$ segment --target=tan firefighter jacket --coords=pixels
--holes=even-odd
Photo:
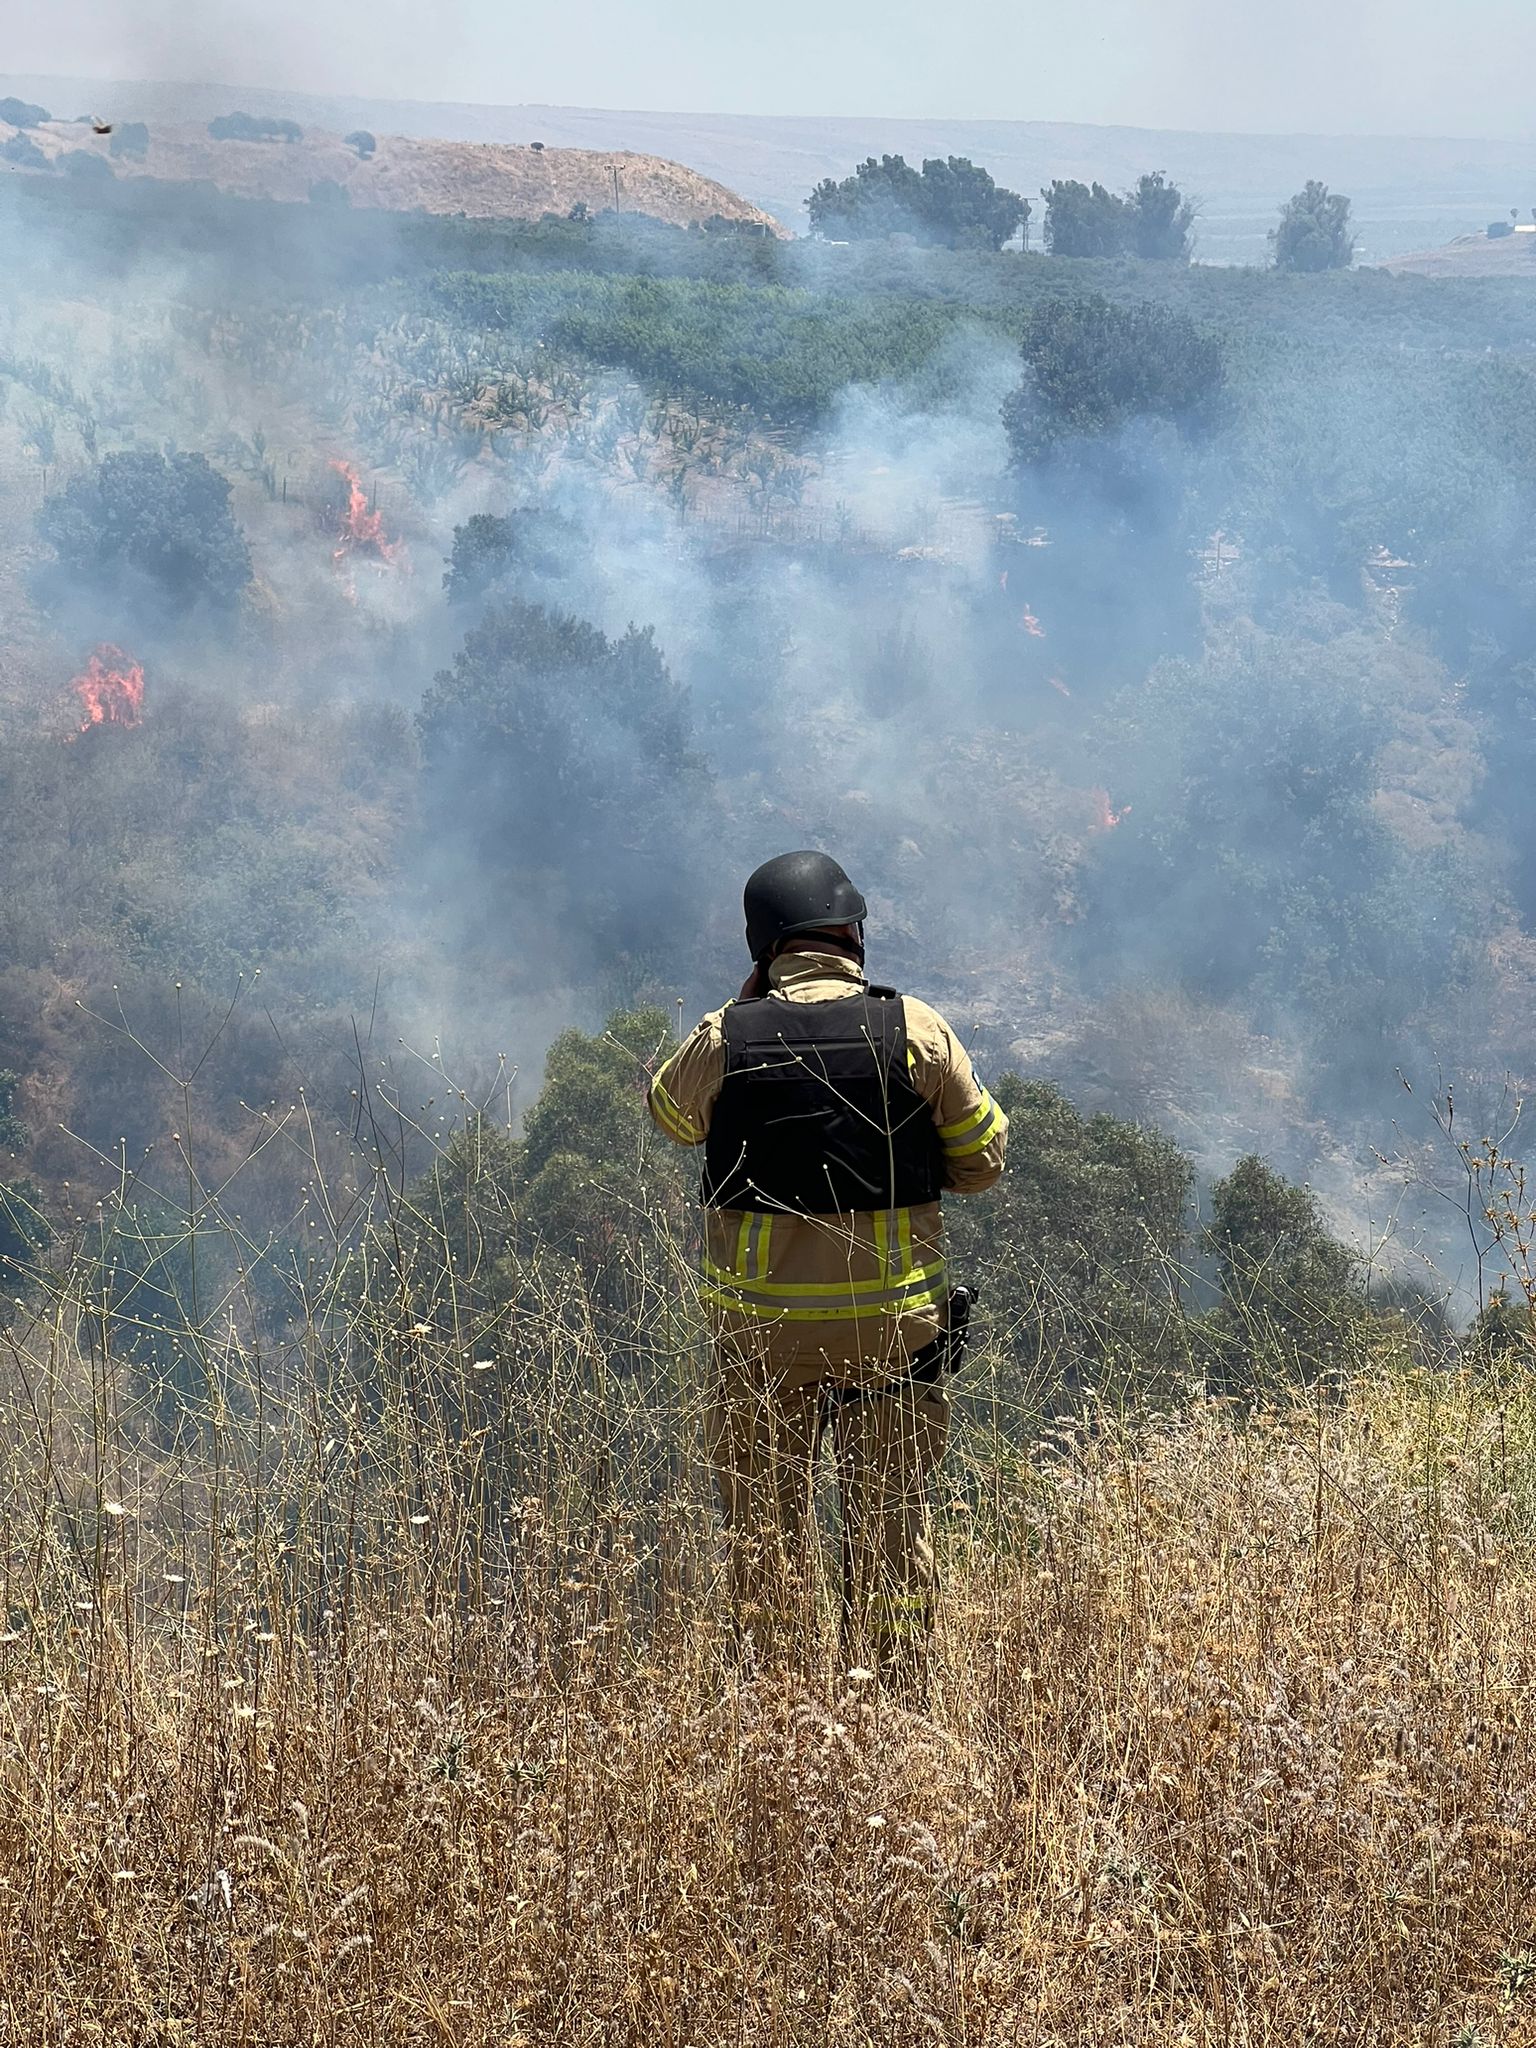
[[[824,1369],[829,1365],[888,1373],[937,1334],[948,1293],[939,1202],[906,1209],[809,1216],[707,1208],[702,1292],[718,1337],[777,1366]],[[982,1085],[950,1025],[926,1003],[903,996],[910,1079],[930,1105],[946,1164],[946,1186],[958,1194],[980,1191],[995,1183],[1003,1170],[1008,1120]],[[703,1145],[724,1074],[723,1010],[708,1014],[651,1081],[647,1102],[653,1120],[670,1139],[686,1147]],[[769,967],[770,996],[789,1002],[842,999],[865,984],[854,961],[830,950],[782,953]]]

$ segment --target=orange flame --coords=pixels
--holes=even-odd
[[[1022,630],[1032,637],[1041,638],[1045,637],[1045,630],[1038,619],[1026,602],[1019,622]]]
[[[132,728],[141,723],[144,691],[143,667],[114,645],[103,643],[91,654],[85,670],[70,683],[86,713],[78,730],[85,732],[96,726],[109,724]]]
[[[1070,698],[1072,694],[1068,686],[1057,676],[1052,676],[1047,678],[1048,685],[1064,698]]]
[[[1130,813],[1133,807],[1128,803],[1117,811],[1112,806],[1108,792],[1099,787],[1091,792],[1095,813],[1094,830],[1107,831],[1116,828]]]
[[[369,508],[367,492],[352,465],[342,459],[332,459],[330,466],[347,482],[347,503],[341,519],[339,542],[334,551],[334,560],[339,564],[350,555],[361,554],[386,562],[394,561],[402,543],[390,541],[385,535],[382,514]]]

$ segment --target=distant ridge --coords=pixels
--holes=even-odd
[[[112,157],[110,137],[67,119],[35,125],[24,132],[48,165],[88,152],[122,178],[210,184],[241,197],[303,202],[320,196],[371,209],[533,220],[583,207],[593,214],[617,207],[681,226],[725,218],[779,234],[777,222],[723,185],[681,164],[644,152],[551,147],[403,136],[371,127],[366,151],[348,146],[341,133],[305,119],[299,140],[213,139],[205,123],[125,111],[114,104],[113,120],[145,119],[150,136],[143,152]],[[0,175],[25,179],[46,171],[0,163]],[[0,120],[0,143],[15,132]]]
[[[611,151],[626,150],[682,163],[763,208],[791,230],[804,232],[803,200],[820,177],[845,174],[866,154],[968,155],[1036,203],[1040,187],[1054,177],[1097,178],[1121,188],[1145,170],[1161,169],[1203,200],[1197,251],[1205,261],[1264,261],[1266,233],[1281,202],[1309,177],[1321,177],[1353,198],[1362,262],[1378,262],[1448,241],[1529,202],[1529,147],[1516,141],[1221,134],[1045,122],[735,115],[367,99],[219,85],[6,77],[0,91],[39,101],[65,117],[88,110],[112,118],[200,124],[233,108],[290,118],[340,135],[359,127],[396,135]]]

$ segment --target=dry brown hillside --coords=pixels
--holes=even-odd
[[[544,148],[533,145],[482,144],[380,135],[374,155],[364,160],[337,135],[307,128],[299,142],[214,140],[202,126],[154,126],[145,157],[110,156],[110,138],[96,135],[89,124],[52,122],[25,131],[51,164],[71,151],[88,151],[108,162],[117,176],[207,181],[238,195],[305,202],[318,181],[331,180],[358,206],[482,217],[538,218],[548,213],[566,215],[581,202],[595,212],[615,205],[683,226],[717,216],[783,233],[771,217],[727,188],[675,162],[643,153]],[[0,122],[0,147],[17,132]]]
[[[1383,267],[1398,271],[1437,277],[1520,277],[1536,280],[1536,235],[1524,230],[1491,240],[1483,231],[1461,235],[1442,247],[1391,258]]]

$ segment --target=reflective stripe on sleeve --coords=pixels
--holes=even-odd
[[[664,1129],[680,1143],[692,1146],[703,1142],[706,1133],[673,1101],[659,1079],[653,1079],[650,1090],[651,1104]]]
[[[987,1091],[983,1089],[980,1102],[974,1110],[965,1117],[951,1124],[939,1127],[939,1136],[946,1156],[953,1158],[965,1156],[984,1149],[995,1133],[998,1119],[997,1106]]]

